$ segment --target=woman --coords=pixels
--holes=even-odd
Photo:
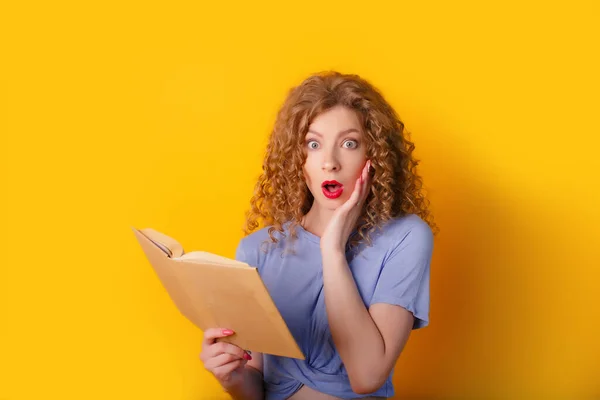
[[[312,76],[291,90],[279,113],[269,141],[263,167],[247,217],[246,232],[237,249],[236,258],[256,267],[285,321],[306,357],[302,360],[244,351],[239,347],[215,340],[236,333],[224,326],[205,330],[200,358],[234,399],[379,399],[394,396],[392,381],[393,368],[412,330],[427,326],[429,310],[429,266],[433,249],[433,223],[421,190],[422,183],[416,172],[417,161],[411,156],[414,146],[405,135],[404,125],[377,89],[359,76],[328,72]],[[265,226],[257,230],[260,220]]]

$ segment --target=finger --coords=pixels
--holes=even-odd
[[[216,368],[212,370],[213,375],[220,381],[227,381],[230,377],[232,372],[239,368],[243,368],[245,365],[245,361],[241,360],[237,360],[239,361],[234,361],[221,366]]]
[[[203,342],[209,345],[215,343],[217,338],[227,337],[233,335],[234,331],[229,329],[221,328],[208,328],[204,333],[204,338]]]
[[[248,360],[244,359],[232,354],[227,353],[223,353],[209,358],[204,362],[204,367],[209,370],[212,371],[228,364],[236,362],[236,363],[240,364],[241,361],[244,365]]]
[[[362,174],[357,180],[353,191],[348,201],[349,205],[349,208],[355,207],[355,206],[359,205],[360,195],[361,197],[362,178]]]
[[[368,160],[363,167],[363,168],[360,174],[360,186],[359,190],[358,203],[362,199],[364,191],[364,186],[367,178],[369,162]]]
[[[368,195],[369,189],[369,185],[371,181],[371,177],[369,172],[371,164],[370,160],[366,163],[365,167],[364,176],[361,193],[360,200],[362,204],[366,199]]]
[[[361,180],[360,187],[357,200],[356,201],[356,207],[360,208],[362,204],[364,193],[364,191],[365,185],[363,176],[361,174]]]
[[[209,353],[215,355],[226,353],[231,354],[239,358],[251,359],[251,356],[241,348],[233,344],[228,343],[224,342],[219,342],[210,346]]]
[[[210,344],[202,348],[202,351],[200,355],[200,359],[204,362],[206,362],[211,359],[224,354],[229,354],[235,358],[240,359],[251,360],[252,358],[249,353],[237,346],[229,343],[223,342],[218,342],[216,343]]]
[[[362,174],[362,181],[365,182],[366,182],[369,173],[370,161],[367,161],[363,169]]]

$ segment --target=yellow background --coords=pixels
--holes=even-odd
[[[417,155],[441,233],[437,236],[432,264],[431,326],[413,335],[395,370],[398,399],[502,398],[600,399],[599,195],[598,2],[541,2],[328,2],[306,1],[236,4],[96,2],[7,2],[0,6],[1,57],[0,94],[0,227],[2,256],[0,274],[0,399],[226,399],[199,361],[201,333],[176,312],[145,259],[129,227],[152,227],[178,238],[187,250],[200,249],[233,256],[274,115],[289,88],[313,72],[331,68],[360,74],[379,86],[403,119],[417,146]]]

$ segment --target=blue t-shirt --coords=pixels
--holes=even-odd
[[[236,251],[236,259],[258,268],[259,273],[273,300],[306,358],[303,360],[264,354],[264,380],[267,400],[286,399],[305,385],[313,389],[336,397],[347,398],[365,397],[352,392],[346,369],[334,345],[325,309],[320,238],[297,225],[296,231],[298,235],[296,240],[291,240],[287,223],[283,225],[286,238],[275,232],[279,242],[275,244],[269,242],[268,227],[256,231],[241,240]],[[345,253],[359,291],[366,307],[376,303],[387,303],[401,306],[413,313],[415,320],[413,329],[425,327],[429,322],[429,296],[430,264],[433,248],[433,234],[428,224],[415,214],[409,214],[387,222],[380,232],[371,233],[372,247],[362,243],[358,248]],[[370,396],[392,397],[394,393],[392,381],[393,370],[384,385]]]

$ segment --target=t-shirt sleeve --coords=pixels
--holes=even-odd
[[[386,303],[400,306],[411,312],[415,318],[413,329],[418,329],[429,325],[430,265],[433,249],[433,235],[431,230],[425,222],[414,226],[399,239],[385,260],[370,304],[381,303]]]
[[[247,257],[244,248],[244,239],[240,240],[237,246],[235,254],[235,260],[246,263],[248,263]]]
[[[245,237],[240,240],[236,249],[235,256],[235,260],[243,262],[247,264],[252,267],[258,267],[258,258],[257,254],[256,249],[252,247],[251,237]],[[259,267],[258,271],[261,272]]]

